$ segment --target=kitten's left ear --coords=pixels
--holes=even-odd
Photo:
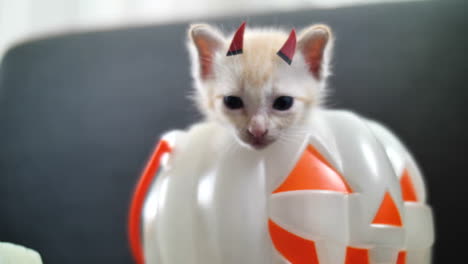
[[[328,76],[328,66],[331,55],[331,47],[333,43],[332,35],[331,31],[329,27],[325,25],[312,25],[301,32],[299,36],[298,45],[297,43],[298,49],[302,54],[305,60],[308,65],[310,71],[314,77],[320,80]]]
[[[216,29],[206,24],[195,24],[190,26],[188,32],[189,44],[189,50],[192,56],[192,66],[195,73],[199,77],[203,80],[209,79],[213,73],[213,62],[215,54],[222,49],[225,45],[225,40],[222,34]]]

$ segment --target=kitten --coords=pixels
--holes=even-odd
[[[301,31],[296,41],[295,30],[288,34],[279,30],[254,29],[246,31],[243,23],[233,36],[225,37],[216,29],[207,25],[192,25],[189,30],[189,47],[192,57],[192,69],[195,85],[195,100],[208,121],[196,124],[186,131],[171,131],[163,136],[151,159],[134,195],[130,221],[131,239],[135,255],[143,260],[143,250],[137,244],[144,240],[145,263],[175,263],[234,264],[309,263],[430,263],[431,248],[434,241],[432,212],[425,202],[426,195],[423,178],[412,156],[398,139],[382,125],[347,111],[321,110],[329,68],[332,35],[328,27],[321,25],[311,26]],[[270,145],[263,153],[231,147],[238,145],[226,131],[232,131],[239,142],[251,149],[261,150]],[[141,197],[147,198],[143,208]],[[138,227],[142,222],[143,232]]]
[[[329,27],[322,25],[313,25],[306,28],[299,33],[295,50],[288,59],[278,53],[287,40],[292,46],[296,44],[296,38],[294,29],[289,36],[285,31],[273,29],[247,29],[244,35],[245,23],[235,33],[233,43],[230,43],[234,36],[226,37],[216,28],[206,24],[192,24],[188,31],[188,47],[191,55],[192,67],[192,75],[194,80],[196,104],[208,121],[214,121],[222,124],[230,129],[241,144],[256,149],[264,148],[281,137],[285,137],[296,128],[304,126],[314,110],[320,108],[325,92],[326,79],[329,74],[329,64],[333,39]],[[228,52],[230,47],[235,47],[237,43],[242,49]]]

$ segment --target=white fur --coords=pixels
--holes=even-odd
[[[308,27],[299,34],[298,45],[291,66],[275,54],[282,47],[289,34],[281,30],[271,28],[261,29],[251,29],[247,28],[244,37],[243,54],[231,56],[226,56],[232,36],[226,38],[215,28],[209,25],[200,24],[189,27],[189,35],[188,48],[190,52],[192,64],[192,73],[195,89],[194,99],[198,107],[208,121],[215,121],[231,129],[243,145],[250,145],[248,129],[261,119],[267,133],[265,146],[278,139],[298,132],[305,126],[309,116],[315,109],[320,107],[326,91],[326,79],[330,73],[328,64],[331,56],[332,37],[328,27],[321,25]],[[306,41],[316,36],[324,36],[325,33],[328,41],[325,46],[320,75],[319,77],[315,76],[309,71],[309,67],[299,47]],[[294,98],[294,104],[289,110],[279,111],[272,108],[274,100],[280,96],[290,96]],[[207,63],[211,63],[212,71],[208,78],[201,75],[200,49],[212,55]],[[237,96],[242,98],[245,107],[237,110],[228,109],[223,102],[223,96]],[[215,47],[206,50],[204,45],[197,45],[197,40],[201,39]]]

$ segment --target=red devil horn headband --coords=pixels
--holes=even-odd
[[[288,38],[282,47],[277,53],[277,55],[283,59],[284,61],[290,65],[292,62],[296,47],[296,36],[295,29],[292,29],[292,30]]]
[[[243,40],[246,23],[245,20],[239,27],[235,33],[233,38],[229,49],[227,53],[227,56],[237,55],[238,54],[242,54],[243,50]]]
[[[283,59],[287,63],[290,65],[292,63],[292,59],[294,55],[296,47],[296,36],[295,29],[292,29],[291,33],[281,49],[276,54]],[[231,56],[243,53],[243,40],[246,23],[245,20],[239,27],[235,33],[233,38],[229,49],[226,56]]]

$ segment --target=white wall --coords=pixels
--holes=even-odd
[[[6,49],[18,42],[35,37],[69,31],[86,30],[97,28],[113,27],[121,25],[148,23],[160,23],[190,18],[202,18],[208,16],[214,16],[243,13],[252,13],[294,9],[305,7],[327,7],[374,2],[384,2],[380,0],[0,0],[0,59]],[[385,0],[388,1],[405,1],[403,0]]]

